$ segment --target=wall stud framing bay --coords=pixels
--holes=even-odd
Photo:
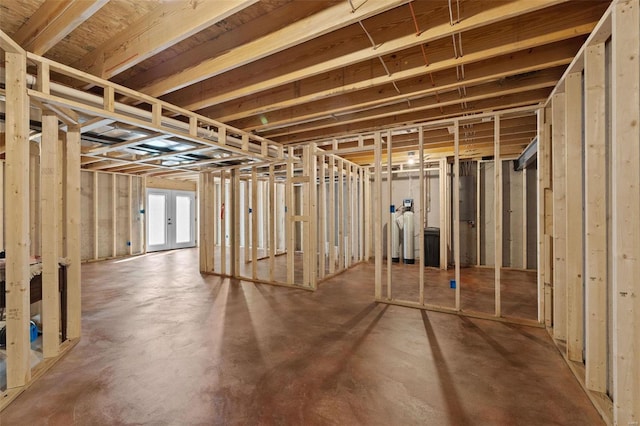
[[[241,203],[240,188],[240,175],[239,170],[235,168],[231,170],[231,184],[230,191],[232,208],[231,212],[232,216],[232,225],[231,256],[231,275],[235,277],[240,276],[240,228],[241,212],[240,207]]]
[[[314,144],[308,145],[309,155],[308,174],[309,178],[307,199],[308,211],[307,224],[308,232],[307,234],[310,262],[304,266],[309,269],[310,281],[309,286],[316,291],[317,287],[319,253],[317,249],[318,245],[318,230],[317,226],[318,216],[317,185],[317,175],[318,163],[316,153],[318,147]]]
[[[346,197],[347,201],[345,214],[346,218],[346,225],[345,227],[347,235],[345,237],[345,259],[344,268],[350,268],[352,261],[353,239],[352,207],[353,206],[352,179],[352,166],[350,163],[346,163],[345,171],[346,175]]]
[[[453,216],[454,234],[453,238],[454,250],[455,274],[455,308],[457,312],[461,309],[460,291],[461,293],[460,266],[460,195],[460,170],[459,147],[459,122],[454,122],[454,173],[453,196]]]
[[[374,220],[374,250],[375,272],[374,276],[375,280],[375,300],[381,300],[382,296],[382,241],[382,218],[386,211],[382,198],[382,158],[381,136],[379,132],[375,132],[374,139],[375,177],[373,198]]]
[[[565,79],[565,94],[566,98],[565,119],[565,158],[566,212],[566,250],[565,261],[567,309],[567,356],[571,361],[582,362],[583,358],[584,313],[583,266],[583,231],[582,227],[583,205],[583,192],[582,171],[583,167],[582,118],[582,72],[569,73]]]
[[[243,238],[244,248],[244,260],[245,264],[251,263],[251,256],[250,241],[251,237],[250,228],[250,212],[249,214],[250,206],[250,179],[245,178],[242,182],[244,186],[244,204],[243,208],[244,228]]]
[[[501,124],[500,115],[494,116],[494,222],[495,226],[494,237],[495,241],[494,246],[494,289],[495,317],[502,317],[501,306],[501,270],[503,258],[503,216],[502,212],[503,206],[503,191],[502,164],[500,148],[501,138]]]
[[[275,263],[276,248],[277,244],[276,239],[276,230],[277,224],[275,198],[276,191],[275,182],[275,174],[274,164],[269,164],[269,178],[268,182],[269,186],[269,220],[270,218],[269,227],[269,280],[273,282],[274,281]],[[246,203],[245,205],[245,213],[246,211]]]
[[[424,306],[424,285],[425,263],[424,238],[424,232],[423,230],[425,222],[425,195],[424,152],[424,136],[423,127],[418,127],[418,162],[420,166],[419,168],[420,192],[420,203],[419,216],[420,220],[419,237],[419,266],[420,270],[419,279],[419,303]]]
[[[448,237],[448,207],[447,202],[448,198],[447,193],[447,184],[448,178],[446,157],[439,160],[439,202],[440,210],[439,215],[440,237],[440,270],[447,270],[448,264],[448,249],[447,245]]]
[[[388,131],[386,135],[387,151],[387,183],[388,187],[387,194],[388,194],[387,201],[388,217],[387,232],[387,299],[392,300],[392,226],[395,214],[391,212],[391,205],[393,192],[392,187],[393,176],[392,169],[392,138],[391,131]],[[400,253],[401,257],[403,257],[403,253]]]
[[[251,170],[251,252],[252,274],[252,279],[257,280],[258,249],[258,215],[261,210],[258,206],[258,187],[257,168],[255,165]]]
[[[640,235],[640,198],[638,191],[640,184],[640,100],[640,5],[638,0],[617,2],[614,6],[612,17],[612,100],[612,201],[613,263],[612,273],[613,295],[613,366],[614,424],[623,425],[639,424],[640,418],[640,341]]]
[[[566,99],[564,93],[555,93],[552,98],[552,107],[553,151],[552,155],[553,161],[553,251],[554,255],[553,276],[554,289],[553,298],[553,322],[554,338],[565,341],[567,337],[566,280],[566,197],[565,170],[565,111]]]
[[[220,180],[220,213],[216,212],[216,216],[220,216],[220,271],[221,275],[227,275],[227,271],[226,248],[227,248],[226,237],[227,230],[226,227],[226,219],[227,215],[226,206],[227,202],[226,197],[227,193],[226,188],[226,174],[224,170],[220,172],[219,182]]]
[[[318,155],[319,177],[318,184],[319,184],[318,207],[319,212],[318,221],[318,247],[317,252],[320,254],[318,275],[319,279],[323,279],[326,273],[327,251],[327,237],[326,233],[327,217],[327,207],[326,198],[327,194],[326,187],[326,157],[323,153]]]
[[[344,161],[339,157],[337,161],[338,167],[338,246],[338,269],[342,270],[345,266],[346,257],[345,252],[345,214],[344,191],[345,184],[344,167]]]
[[[335,273],[336,260],[335,245],[335,234],[336,230],[335,225],[335,218],[336,214],[335,197],[336,193],[335,190],[336,182],[335,169],[336,165],[335,156],[331,154],[330,158],[329,169],[329,210],[328,214],[329,218],[329,273],[331,274]]]
[[[295,238],[295,224],[293,217],[295,213],[294,200],[293,170],[294,166],[293,160],[294,154],[294,148],[289,146],[289,158],[286,164],[285,204],[285,221],[286,227],[285,231],[287,258],[287,284],[293,285],[295,276],[294,274]]]

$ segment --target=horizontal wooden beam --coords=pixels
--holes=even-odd
[[[226,0],[222,1],[185,2],[179,1],[162,3],[156,8],[120,33],[110,38],[103,44],[75,63],[74,67],[107,79],[112,77],[200,31],[228,17],[257,2],[257,0]]]
[[[66,0],[46,0],[27,21],[18,30],[13,36],[15,41],[25,49],[39,55],[44,54],[104,6],[109,0],[84,0],[80,1]]]
[[[352,13],[341,3],[323,10],[313,15],[295,22],[281,30],[270,33],[253,41],[229,50],[218,56],[207,60],[191,68],[142,88],[140,90],[152,96],[160,96],[231,70],[284,50],[364,19],[408,2],[410,0],[379,0],[374,2],[366,2]]]

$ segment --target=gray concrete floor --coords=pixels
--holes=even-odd
[[[197,249],[156,253],[136,258],[83,265],[83,338],[78,345],[0,414],[0,425],[105,425],[128,424],[161,425],[268,424],[461,425],[598,425],[603,423],[544,330],[373,303],[373,266],[364,264],[324,283],[316,293],[199,275]]]

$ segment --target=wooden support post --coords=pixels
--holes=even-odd
[[[258,209],[258,188],[257,167],[253,166],[251,170],[251,185],[252,189],[251,198],[251,250],[252,274],[253,280],[257,279],[258,249],[258,217],[260,209]]]
[[[544,316],[545,326],[551,328],[553,325],[553,266],[554,262],[553,245],[553,191],[551,187],[552,183],[552,171],[551,155],[552,151],[551,142],[551,134],[552,110],[550,106],[544,109],[544,131],[543,136],[540,140],[542,150],[538,155],[539,172],[542,176],[542,181],[543,193],[538,195],[544,209],[542,213],[544,239],[543,240],[542,261],[539,257],[539,263],[544,263],[543,285],[544,283]]]
[[[112,245],[112,257],[116,258],[117,254],[117,187],[116,174],[111,174],[112,189],[111,193],[112,199]]]
[[[447,201],[446,189],[447,187],[446,182],[448,178],[447,173],[447,166],[446,157],[439,160],[439,204],[440,210],[439,215],[440,237],[440,270],[447,270],[448,266],[447,239],[448,228],[447,225],[447,214],[448,210],[446,201]]]
[[[527,256],[528,252],[527,241],[527,223],[528,219],[527,208],[527,190],[528,192],[527,183],[527,170],[525,166],[522,170],[522,226],[521,230],[522,234],[522,268],[527,270]]]
[[[308,210],[306,223],[308,231],[305,237],[309,240],[308,244],[310,261],[308,265],[304,265],[309,269],[309,284],[312,289],[317,289],[318,266],[319,254],[317,249],[318,245],[318,234],[317,221],[318,217],[317,194],[317,159],[316,152],[318,147],[314,144],[310,144],[308,147],[309,162],[307,172],[309,179],[307,195],[307,201]]]
[[[335,234],[336,230],[335,225],[336,212],[335,199],[336,192],[335,191],[336,184],[335,167],[335,155],[330,155],[329,172],[329,191],[330,195],[329,206],[329,273],[332,274],[335,272],[336,261],[335,244]]]
[[[97,260],[99,257],[99,221],[98,217],[99,207],[99,193],[98,176],[98,172],[93,172],[93,215],[94,237],[94,260]]]
[[[503,249],[502,245],[503,237],[503,216],[502,212],[503,206],[503,194],[502,163],[500,150],[501,132],[501,117],[497,114],[494,118],[494,213],[495,231],[494,235],[495,241],[494,263],[495,279],[494,283],[495,289],[495,317],[502,317],[501,308],[501,271],[503,256]]]
[[[568,75],[565,79],[566,102],[565,115],[565,159],[566,207],[566,253],[565,257],[566,265],[567,321],[567,356],[572,361],[583,362],[584,335],[584,305],[583,258],[583,230],[582,226],[583,202],[583,189],[582,172],[583,168],[582,113],[582,72],[576,72]]]
[[[392,185],[393,180],[392,165],[392,140],[391,131],[387,131],[387,184],[388,188],[387,193],[387,206],[389,213],[388,213],[387,236],[387,299],[392,299],[392,226],[394,219],[395,213],[391,211],[390,207],[393,201],[392,194],[393,194]],[[404,254],[400,253],[400,257],[402,258]]]
[[[459,149],[459,124],[456,120],[454,124],[454,172],[453,195],[453,214],[454,236],[454,243],[455,280],[456,284],[455,291],[455,308],[458,312],[461,308],[460,291],[461,293],[460,270],[460,187],[460,172]]]
[[[244,228],[244,234],[243,238],[244,246],[244,261],[246,265],[251,261],[250,238],[251,240],[250,223],[250,198],[250,182],[247,178],[244,181],[244,204],[243,208]]]
[[[375,181],[373,198],[374,222],[374,243],[375,247],[374,251],[375,271],[375,299],[380,300],[382,296],[382,218],[387,210],[381,198],[382,190],[382,145],[380,132],[376,132],[374,136],[374,153]]]
[[[350,268],[352,260],[353,236],[352,211],[353,200],[352,185],[352,165],[346,162],[346,198],[347,202],[345,206],[346,223],[345,230],[346,233],[345,238],[345,261],[344,268]]]
[[[605,44],[601,43],[586,47],[585,56],[585,116],[590,118],[585,123],[585,234],[585,272],[586,276],[585,295],[586,316],[585,333],[585,382],[588,389],[604,393],[607,389],[607,297],[608,280],[607,271],[608,250],[607,243],[607,146],[605,76]]]
[[[481,180],[481,161],[477,161],[476,164],[477,165],[476,170],[476,220],[475,224],[476,232],[476,266],[480,266],[481,264],[482,247],[481,242],[481,218],[480,214],[481,208],[481,197],[482,193]]]
[[[274,165],[270,163],[269,168],[269,219],[270,223],[269,230],[269,281],[274,281],[276,246],[276,206],[275,195],[276,191],[275,182],[275,174]]]
[[[66,200],[65,204],[66,214],[66,244],[65,257],[69,259],[70,263],[67,269],[67,335],[69,339],[79,338],[81,334],[81,256],[80,252],[81,230],[81,170],[80,166],[81,154],[81,130],[79,126],[70,126],[67,132],[65,168],[66,172]]]
[[[346,252],[345,254],[345,215],[344,192],[345,181],[344,180],[344,161],[339,158],[337,162],[338,166],[338,239],[338,256],[339,270],[343,270],[345,267]]]
[[[220,212],[218,213],[220,218],[220,259],[221,263],[220,272],[223,276],[227,274],[226,235],[227,235],[226,222],[227,213],[226,208],[227,201],[226,180],[226,175],[225,171],[220,171]]]
[[[364,236],[364,260],[368,262],[371,255],[371,239],[374,228],[371,214],[372,210],[377,208],[374,201],[372,200],[371,187],[371,174],[368,169],[363,169],[364,191],[365,202],[363,203],[364,215],[364,224],[363,228]]]
[[[547,172],[547,150],[545,120],[545,108],[540,108],[537,112],[537,137],[538,141],[537,170],[536,182],[537,188],[536,227],[537,241],[536,247],[537,255],[537,308],[538,306],[537,318],[539,323],[544,323],[545,307],[545,267],[544,260],[546,251],[544,227],[545,197],[544,198],[545,191],[543,175]]]
[[[293,171],[294,164],[292,159],[294,155],[294,147],[289,147],[289,159],[286,164],[285,202],[285,225],[287,260],[287,283],[293,286],[295,277],[294,273],[295,237],[295,224],[293,220],[293,217],[295,213],[294,198]]]
[[[147,192],[147,177],[145,176],[142,181],[142,186],[141,190],[143,203],[143,210],[145,213],[145,220],[141,221],[141,230],[143,249],[143,253],[147,253],[147,232],[145,224],[148,217],[147,214],[148,201]]]
[[[369,225],[367,217],[367,211],[369,210],[365,202],[366,198],[366,184],[365,180],[367,175],[365,169],[359,166],[359,195],[358,199],[359,201],[358,216],[359,230],[358,234],[359,238],[359,261],[364,261],[367,256],[365,252],[367,246],[365,232],[368,234]]]
[[[207,257],[208,272],[215,272],[215,267],[216,243],[217,231],[216,227],[219,216],[219,210],[217,207],[217,198],[215,180],[215,176],[211,173],[207,173],[207,202],[205,208],[207,219],[206,237],[208,241],[208,259]]]
[[[319,187],[318,208],[318,247],[317,251],[320,255],[318,276],[320,279],[324,278],[326,273],[327,248],[326,227],[327,223],[326,194],[326,170],[325,155],[321,154],[318,157],[318,165],[320,174],[318,183]]]
[[[232,201],[231,218],[232,216],[231,245],[231,263],[232,271],[231,275],[236,278],[240,276],[241,272],[240,265],[240,222],[241,218],[240,213],[240,171],[235,168],[231,170],[231,183],[230,188]]]
[[[133,199],[132,195],[133,185],[133,176],[129,174],[128,179],[128,198],[127,203],[128,209],[128,213],[127,217],[128,221],[128,239],[127,243],[128,249],[128,254],[131,255],[133,254],[133,242],[132,244],[133,236],[133,212],[132,214],[133,206]]]
[[[565,164],[565,93],[558,93],[552,96],[552,127],[553,131],[552,142],[553,151],[552,155],[553,161],[553,251],[554,255],[553,272],[553,331],[555,339],[566,340],[567,336],[566,281],[566,266],[565,262],[566,248],[566,229]]]
[[[613,287],[613,367],[614,425],[638,425],[640,421],[640,306],[640,198],[637,191],[640,186],[640,99],[639,89],[640,83],[640,6],[638,0],[618,2],[614,5],[612,19],[612,141],[612,201],[613,263],[612,283]]]
[[[209,242],[207,239],[207,230],[210,225],[207,219],[209,212],[206,211],[208,198],[208,174],[203,172],[199,173],[198,192],[198,196],[199,216],[198,220],[199,226],[199,236],[198,240],[199,244],[199,264],[200,272],[209,272],[207,262],[209,254]]]
[[[25,212],[29,212],[29,103],[26,84],[26,55],[6,51],[5,56],[6,81],[12,81],[6,87],[6,123],[5,127],[6,165],[5,201],[10,207],[5,218],[6,240],[6,264],[5,268],[6,298],[6,334],[7,362],[6,367],[7,389],[24,386],[31,378],[30,365],[29,314],[29,290],[30,286],[29,261],[29,246],[30,242],[29,219]]]
[[[42,302],[43,354],[44,358],[58,356],[60,344],[60,317],[59,266],[59,217],[58,200],[60,196],[57,179],[59,158],[58,125],[57,115],[43,110],[42,117],[42,126],[40,174],[41,188],[40,192],[41,202],[40,209],[42,241]]]
[[[305,220],[301,221],[300,225],[302,233],[301,238],[302,242],[303,260],[302,266],[303,276],[303,286],[310,286],[310,268],[311,260],[309,230],[309,189],[310,183],[308,182],[301,184],[300,193],[302,200],[302,214]],[[302,174],[307,177],[310,166],[310,149],[308,145],[303,147],[303,161]]]
[[[419,217],[419,261],[419,303],[424,306],[424,271],[425,263],[424,236],[425,214],[426,210],[425,205],[426,201],[425,198],[424,149],[424,136],[423,127],[418,127],[418,153],[419,175],[420,184],[419,186],[420,194],[419,198],[420,202]]]

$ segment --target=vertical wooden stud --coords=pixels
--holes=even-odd
[[[619,2],[614,5],[612,15],[612,168],[612,219],[613,245],[612,249],[613,319],[613,369],[614,425],[636,425],[640,423],[640,340],[640,199],[638,191],[640,184],[640,96],[640,3],[636,0]]]
[[[318,218],[318,253],[320,254],[318,275],[320,279],[324,278],[326,273],[327,249],[326,227],[327,223],[326,194],[326,170],[325,155],[319,155],[318,161],[319,173],[320,173],[319,177]]]
[[[42,313],[43,335],[43,355],[45,359],[58,355],[60,342],[60,313],[59,270],[59,221],[58,198],[60,197],[57,179],[59,156],[58,129],[58,120],[56,115],[51,112],[43,111],[42,118],[41,160],[40,164],[41,182],[41,204],[40,208],[42,239]]]
[[[565,117],[565,159],[566,209],[566,253],[565,257],[566,265],[567,325],[567,355],[570,360],[578,362],[583,362],[584,330],[583,247],[583,230],[582,226],[583,208],[583,191],[582,172],[583,168],[582,117],[582,72],[568,74],[565,80],[566,100]]]
[[[251,236],[252,234],[251,243],[252,241],[251,250],[252,272],[252,279],[257,279],[258,249],[258,217],[260,210],[258,207],[258,186],[257,167],[253,166],[251,170],[251,185],[252,189],[251,198]]]
[[[419,217],[420,228],[419,229],[419,299],[419,303],[424,306],[424,271],[425,263],[424,236],[425,215],[426,211],[425,204],[425,175],[424,170],[425,166],[424,161],[424,132],[422,127],[418,127],[418,153],[419,175],[420,184],[419,186],[420,194],[419,198],[420,202]]]
[[[81,256],[80,252],[81,206],[80,198],[81,170],[80,162],[81,156],[81,141],[80,126],[76,127],[69,127],[67,134],[65,167],[66,173],[66,246],[65,255],[71,263],[67,268],[67,335],[69,339],[79,338],[81,334]]]
[[[394,219],[395,213],[391,211],[390,207],[393,201],[392,196],[393,192],[392,187],[393,178],[392,157],[392,140],[391,131],[387,131],[387,184],[388,188],[387,192],[388,196],[387,198],[388,202],[387,204],[389,211],[388,215],[387,234],[387,299],[392,299],[392,224]],[[403,257],[402,252],[399,257]]]
[[[494,278],[495,294],[494,298],[495,306],[495,316],[499,318],[502,314],[501,309],[501,270],[503,258],[503,249],[502,245],[503,239],[503,216],[502,212],[503,206],[503,191],[502,164],[500,147],[501,141],[501,117],[497,114],[494,118],[494,213],[495,231],[494,235],[495,239],[494,270],[495,273]]]
[[[453,195],[453,207],[454,243],[455,280],[456,284],[455,291],[455,310],[461,310],[460,294],[461,290],[460,273],[460,195],[460,178],[459,143],[459,124],[456,120],[454,124],[454,172]]]
[[[222,275],[227,275],[227,257],[226,250],[227,246],[226,241],[226,237],[227,233],[226,224],[227,211],[226,210],[227,204],[226,175],[226,171],[220,171],[220,211],[218,212],[220,219],[220,257],[220,271]]]
[[[374,219],[374,251],[375,271],[374,275],[375,281],[375,299],[380,300],[382,296],[382,242],[382,218],[386,211],[384,204],[381,197],[382,189],[382,158],[381,135],[377,131],[374,136],[375,151],[374,152],[375,181],[373,199]]]
[[[585,48],[585,116],[590,118],[585,123],[585,242],[585,304],[586,308],[585,341],[586,362],[585,382],[588,389],[604,393],[607,389],[607,291],[608,285],[607,266],[608,253],[607,240],[607,153],[605,75],[605,44],[601,43]]]
[[[99,193],[98,176],[98,172],[93,172],[93,214],[94,236],[94,251],[94,260],[97,260],[99,257],[99,222],[98,218],[99,206]]]
[[[440,270],[447,270],[448,265],[447,236],[448,232],[447,221],[448,223],[447,214],[448,210],[447,205],[447,185],[446,183],[448,179],[447,172],[447,165],[446,158],[441,158],[439,164],[439,202],[440,210],[439,214],[440,238]]]
[[[553,134],[552,138],[553,178],[553,251],[554,255],[553,272],[553,331],[555,339],[566,340],[567,336],[566,284],[566,266],[565,262],[566,248],[566,223],[565,172],[565,93],[558,93],[552,96],[552,110],[553,114],[552,128]]]
[[[276,214],[275,195],[276,191],[275,182],[275,172],[274,165],[270,163],[269,168],[269,218],[270,222],[269,231],[269,281],[274,281],[274,280],[276,245]]]
[[[24,386],[30,379],[29,300],[30,279],[29,274],[29,217],[24,213],[29,211],[29,103],[26,84],[26,56],[22,53],[7,52],[5,54],[5,64],[6,80],[13,83],[6,85],[6,124],[5,128],[6,160],[6,175],[5,198],[7,205],[12,206],[8,211],[5,219],[6,231],[6,267],[5,271],[6,295],[6,305],[7,389]]]
[[[314,290],[317,288],[318,264],[318,258],[319,254],[317,249],[318,243],[317,244],[318,236],[317,221],[318,217],[317,210],[317,154],[316,156],[317,147],[314,143],[308,146],[309,152],[309,162],[307,171],[309,178],[307,200],[308,198],[308,215],[307,219],[308,229],[307,239],[309,240],[308,247],[310,252],[309,255],[310,261],[308,265],[310,280],[310,285]]]
[[[294,284],[295,277],[294,273],[295,239],[295,225],[293,218],[295,212],[294,201],[293,169],[294,165],[294,160],[292,159],[294,155],[294,147],[289,147],[289,159],[286,164],[285,204],[286,241],[287,259],[287,284]]]
[[[231,263],[232,271],[231,275],[235,277],[239,277],[241,272],[240,265],[240,222],[241,218],[240,211],[240,171],[235,168],[231,170],[231,183],[230,187],[232,202],[231,216],[232,220],[231,222],[232,226],[231,234],[232,238],[231,243]]]
[[[332,274],[335,272],[336,261],[335,244],[335,234],[336,230],[335,225],[336,212],[335,199],[336,194],[335,190],[336,184],[335,168],[336,166],[335,155],[330,155],[329,172],[329,191],[330,195],[329,206],[329,273]]]

